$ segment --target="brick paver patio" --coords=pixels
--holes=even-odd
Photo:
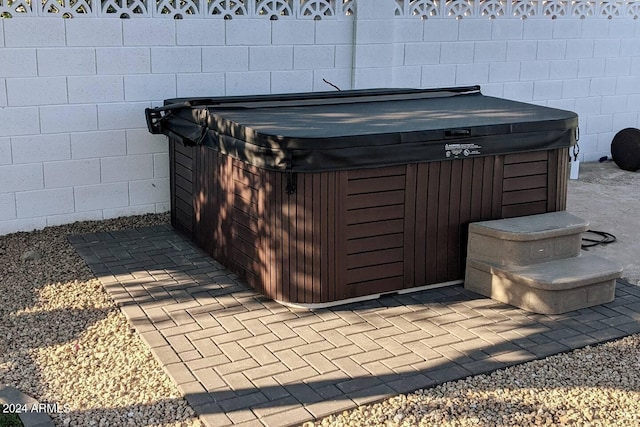
[[[476,295],[459,286],[434,289],[410,294],[386,296],[376,300],[310,312],[281,306],[257,293],[166,225],[117,232],[74,235],[68,238],[105,287],[205,424],[218,427],[232,425],[278,426],[293,425],[402,393],[640,332],[640,288],[619,280],[613,303],[555,316],[533,314]]]

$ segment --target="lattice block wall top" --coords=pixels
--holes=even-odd
[[[33,0],[0,0],[0,16],[4,18],[23,16],[44,16],[59,15],[66,18],[95,16],[102,17],[130,18],[137,17],[157,17],[178,19],[207,17],[223,19],[248,18],[264,18],[274,20],[282,18],[315,19],[333,19],[348,18],[355,13],[355,0],[43,0],[41,4]]]
[[[60,16],[65,18],[86,17],[113,17],[118,18],[155,17],[179,19],[205,17],[223,19],[250,18],[281,19],[348,19],[356,13],[356,0],[40,0],[0,0],[0,18],[26,16]],[[386,0],[395,3],[395,16],[425,19],[450,18],[514,18],[518,19],[533,18],[607,18],[623,18],[638,19],[640,15],[640,0]]]

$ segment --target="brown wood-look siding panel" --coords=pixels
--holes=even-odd
[[[398,248],[385,249],[376,251],[356,253],[347,256],[347,265],[351,268],[359,268],[393,262],[402,262],[404,250],[398,247]]]
[[[502,201],[503,196],[504,166],[504,156],[495,156],[493,160],[494,165],[493,166],[492,199],[492,207],[491,218],[501,218],[503,199]]]
[[[428,179],[428,174],[429,168],[428,164],[423,163],[416,165],[416,187],[415,210],[415,227],[413,263],[414,267],[413,282],[415,286],[421,286],[426,284],[426,246],[427,224]]]
[[[347,213],[347,225],[349,226],[362,223],[371,223],[377,221],[384,221],[396,219],[400,219],[404,217],[404,205],[393,205],[391,206],[387,206],[373,207],[364,209],[350,210]]]
[[[404,239],[403,258],[404,268],[403,272],[404,280],[404,288],[413,287],[415,283],[414,278],[415,261],[413,255],[415,251],[416,223],[416,192],[417,166],[414,164],[408,164],[406,167],[404,211],[403,215],[404,223]]]
[[[493,184],[494,162],[493,157],[489,156],[484,158],[482,185],[482,219],[491,219],[492,215],[493,201]]]
[[[510,205],[503,207],[503,217],[506,218],[521,216],[533,215],[537,214],[546,213],[547,204],[546,201],[535,202],[522,204]]]
[[[558,178],[556,182],[558,198],[556,205],[556,210],[566,210],[567,194],[568,181],[569,169],[569,148],[558,149]]]
[[[514,164],[505,165],[504,170],[504,177],[507,178],[540,174],[547,174],[547,161],[536,161],[534,162],[530,162]]]
[[[188,169],[185,167],[179,164],[174,164],[175,166],[175,174],[180,177],[182,178],[186,181],[193,183],[193,179],[194,175],[192,169]]]
[[[275,294],[278,300],[286,300],[285,295],[285,289],[288,285],[288,260],[285,254],[288,245],[287,240],[289,237],[284,225],[285,221],[284,217],[285,207],[285,200],[283,200],[283,174],[274,172],[274,197],[273,210],[272,214],[274,219],[273,241],[275,260],[275,269],[276,275],[275,282],[277,291]],[[285,266],[285,259],[287,263]]]
[[[547,201],[547,188],[538,188],[536,189],[524,190],[509,192],[504,193],[503,198],[503,203],[505,206],[514,204],[527,203],[539,201]]]
[[[402,289],[404,279],[402,275],[398,276],[380,279],[373,279],[358,283],[349,283],[346,295],[356,296],[369,295],[376,289],[384,289],[393,290]],[[380,291],[376,293],[381,293],[386,291]]]
[[[516,163],[543,161],[547,161],[547,151],[537,151],[533,152],[529,152],[510,154],[504,155],[504,164],[506,165]]]
[[[328,260],[322,264],[328,264],[326,268],[328,280],[326,285],[327,293],[322,297],[329,301],[336,299],[339,276],[337,272],[337,267],[339,262],[339,258],[347,255],[337,247],[340,241],[338,233],[346,231],[341,229],[338,220],[338,216],[342,216],[342,207],[338,203],[340,199],[339,176],[341,172],[330,172],[327,177],[326,193],[327,201],[327,206],[326,210],[327,218],[326,234],[327,238],[327,246],[324,254]]]
[[[394,190],[394,191],[367,193],[355,195],[351,195],[347,197],[347,202],[350,209],[358,209],[390,205],[403,204],[405,200],[405,191],[401,190]]]
[[[390,263],[378,265],[359,268],[349,269],[346,274],[347,278],[347,283],[356,283],[379,279],[384,279],[392,277],[402,276],[403,272],[403,263],[401,260],[400,262]],[[372,286],[371,291],[373,292],[377,292]],[[357,295],[351,294],[352,297]]]
[[[546,173],[541,175],[533,175],[515,178],[507,178],[503,180],[503,191],[507,192],[510,191],[514,191],[532,188],[539,188],[546,187],[548,182]]]
[[[439,227],[438,218],[438,209],[440,181],[440,171],[442,162],[435,162],[428,164],[427,214],[426,237],[426,260],[425,265],[426,280],[425,284],[437,283],[437,254],[439,249],[437,240]]]
[[[462,177],[462,160],[452,160],[451,165],[449,205],[449,214],[447,231],[448,235],[447,250],[447,281],[453,280],[459,276],[459,265],[460,261],[459,257],[460,241],[460,217],[461,197]]]
[[[399,233],[395,234],[391,234],[374,236],[347,241],[345,247],[345,257],[350,254],[393,248],[403,247],[403,233]],[[344,262],[340,264],[344,265]]]
[[[372,188],[375,188],[377,192],[397,190],[403,190],[405,183],[405,175],[397,175],[395,176],[351,180],[348,181],[348,195],[352,195],[372,192]]]
[[[382,221],[378,223],[366,223],[350,225],[347,229],[345,236],[347,240],[358,239],[371,235],[371,226],[374,226],[378,233],[381,235],[398,233],[402,233],[404,228],[404,219],[396,219],[392,220]]]
[[[548,155],[547,182],[546,188],[547,212],[557,211],[558,192],[558,188],[556,184],[558,173],[558,150],[553,150],[546,153]]]
[[[399,176],[404,176],[405,172],[405,165],[400,165],[396,166],[391,166],[375,168],[367,169],[359,169],[349,170],[348,173],[349,180],[368,179],[373,178],[388,177],[396,175]]]
[[[346,267],[347,244],[344,237],[347,233],[346,217],[347,201],[348,171],[339,171],[336,175],[334,209],[335,207],[335,228],[336,232],[335,243],[335,281],[334,298],[339,299],[343,299],[348,298],[347,279],[345,275]]]
[[[447,273],[448,242],[449,214],[450,201],[449,197],[451,192],[451,177],[452,161],[441,162],[438,194],[437,223],[437,236],[436,240],[438,249],[434,255],[437,261],[436,268],[436,278],[437,282],[441,282],[446,281]]]
[[[468,230],[468,225],[471,221],[472,180],[473,172],[473,159],[464,159],[462,163],[461,181],[462,185],[460,195],[460,204],[459,221],[460,221],[458,245],[459,251],[459,263],[458,267],[460,272],[460,277],[463,277],[466,261]]]
[[[482,181],[484,173],[484,160],[481,158],[475,158],[473,161],[473,168],[471,188],[471,205],[470,209],[472,222],[478,221],[482,219],[482,199],[483,183]]]
[[[321,185],[322,181],[321,177],[326,175],[327,173],[321,174],[313,174],[312,178],[311,191],[313,195],[312,205],[311,209],[313,213],[313,223],[311,233],[313,241],[311,258],[312,256],[313,276],[312,274],[311,294],[308,300],[309,303],[319,302],[321,291],[321,284],[323,279],[322,262],[324,259],[321,255],[321,249],[326,243],[324,236],[321,230],[321,224],[326,222],[326,217],[322,215],[322,206],[323,202]]]
[[[192,170],[192,159],[189,155],[192,154],[187,151],[183,151],[181,152],[177,150],[174,150],[174,154],[175,158],[173,160],[176,164],[181,166],[183,168],[188,170]]]

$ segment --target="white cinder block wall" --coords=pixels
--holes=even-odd
[[[85,11],[62,7],[55,13],[37,9],[37,1],[29,9],[0,0],[0,59],[0,234],[89,219],[97,219],[169,210],[168,159],[166,138],[147,133],[143,110],[172,97],[211,96],[333,90],[323,78],[344,89],[375,87],[435,87],[480,84],[486,94],[572,110],[580,115],[580,159],[591,162],[610,153],[610,142],[617,131],[640,123],[640,1],[592,2],[469,1],[395,0],[334,1],[280,0],[275,2],[239,1],[240,7],[228,12],[228,1],[184,2],[187,6],[158,13],[154,2],[143,2],[146,9]],[[130,19],[117,19],[126,13]]]

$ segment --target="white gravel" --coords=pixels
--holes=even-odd
[[[130,328],[126,320],[66,239],[67,234],[120,229],[167,222],[167,215],[147,215],[106,221],[79,223],[27,233],[18,233],[0,237],[0,336],[5,337],[0,342],[0,383],[13,386],[43,402],[54,403],[71,410],[67,413],[51,414],[57,426],[197,426],[202,425],[144,344]],[[620,340],[563,354],[415,392],[396,396],[379,403],[365,406],[304,425],[337,426],[640,426],[640,334]]]

